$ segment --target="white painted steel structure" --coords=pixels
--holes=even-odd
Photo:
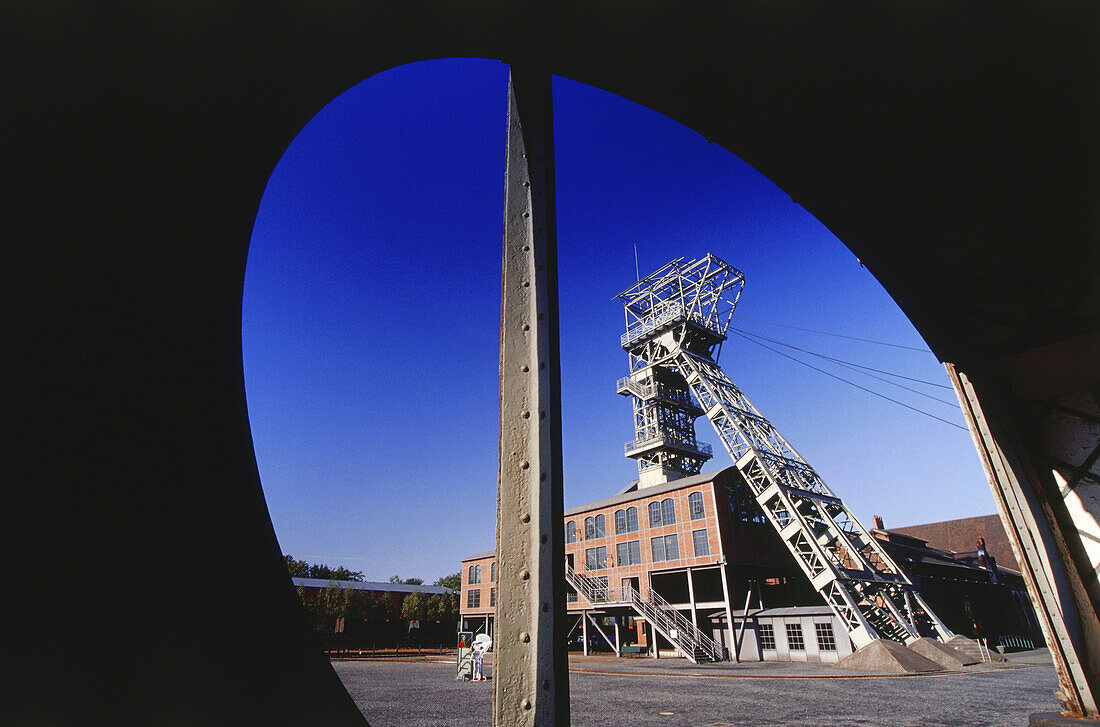
[[[857,649],[883,637],[907,644],[924,635],[946,640],[953,635],[935,615],[903,572],[810,466],[723,372],[717,360],[729,323],[744,286],[744,274],[710,253],[697,260],[674,259],[616,296],[624,305],[627,331],[620,339],[630,358],[631,376],[619,382],[618,392],[633,397],[636,436],[626,455],[638,459],[642,487],[695,472],[711,454],[695,441],[694,417],[705,414],[746,480],[754,498],[818,593],[845,625]]]

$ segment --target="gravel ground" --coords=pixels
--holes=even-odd
[[[1031,712],[1057,710],[1053,694],[1058,682],[1048,659],[1022,657],[1005,666],[982,665],[936,676],[837,678],[821,665],[793,676],[788,665],[743,665],[743,670],[723,668],[714,679],[690,675],[707,671],[684,667],[684,660],[618,660],[634,673],[628,675],[597,673],[615,661],[572,661],[570,678],[572,726],[579,727],[645,726],[649,725],[719,727],[730,725],[1026,725]],[[333,665],[348,691],[374,727],[453,725],[459,727],[491,724],[492,682],[460,682],[453,679],[454,664],[391,660],[337,662]]]

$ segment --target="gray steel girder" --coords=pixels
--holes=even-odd
[[[510,69],[501,312],[499,470],[496,537],[497,581],[493,719],[495,727],[569,725],[569,695],[565,641],[554,636],[565,632],[565,592],[560,403],[560,379],[554,201],[551,76],[544,70],[514,65]]]

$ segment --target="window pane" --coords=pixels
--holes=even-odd
[[[490,606],[495,608],[496,602],[496,589],[491,587],[490,592]]]
[[[636,540],[625,543],[619,543],[616,547],[616,559],[619,566],[637,565],[641,563],[640,550],[640,545],[639,541]]]
[[[705,516],[703,502],[703,497],[701,493],[695,492],[690,495],[689,500],[689,505],[691,520],[700,519]]]
[[[494,560],[491,564],[491,571],[490,580],[495,583],[496,575],[496,564]]]
[[[792,651],[800,651],[804,650],[804,646],[802,630],[800,624],[786,624],[786,630],[789,649]]]
[[[758,628],[758,635],[761,650],[776,650],[774,630],[772,624],[760,624]]]
[[[595,549],[585,549],[585,558],[586,570],[596,570],[596,556]]]
[[[651,539],[651,553],[653,562],[661,562],[665,560],[665,554],[664,537],[656,537]]]
[[[604,515],[601,514],[596,516],[595,521],[595,538],[606,537],[606,523]]]
[[[649,511],[650,527],[657,527],[661,525],[661,508],[658,502],[649,503]]]
[[[593,517],[585,518],[584,525],[584,536],[586,540],[593,539],[595,536],[595,529]]]
[[[709,547],[709,543],[706,529],[692,531],[694,553],[696,557],[705,556],[710,554]]]
[[[626,510],[626,532],[634,532],[638,530],[638,516],[636,507],[631,507]]]
[[[605,569],[607,566],[607,550],[606,546],[601,546],[596,549],[596,559],[597,569]]]
[[[676,521],[674,503],[671,498],[667,498],[661,502],[661,518],[664,525],[674,524]]]
[[[566,524],[566,543],[572,543],[576,542],[576,521],[568,521]]]
[[[665,554],[666,560],[674,560],[679,558],[678,543],[677,535],[669,535],[664,537],[665,543]]]
[[[832,624],[826,623],[816,623],[815,628],[818,645],[820,650],[825,651],[836,651],[837,649]]]
[[[626,516],[625,511],[620,509],[615,511],[614,515],[615,523],[615,530],[616,534],[620,534],[626,532],[627,525],[626,524]]]

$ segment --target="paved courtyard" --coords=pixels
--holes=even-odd
[[[1057,710],[1053,694],[1058,682],[1045,651],[1016,657],[1009,665],[975,665],[964,670],[932,676],[878,677],[838,675],[837,671],[821,665],[759,663],[695,667],[682,660],[618,659],[604,657],[570,658],[571,720],[575,727],[647,726],[651,725],[716,727],[730,725],[1026,725],[1031,712]],[[492,682],[461,682],[454,680],[454,664],[435,661],[386,661],[333,662],[334,669],[373,727],[447,725],[466,727],[491,724]]]

